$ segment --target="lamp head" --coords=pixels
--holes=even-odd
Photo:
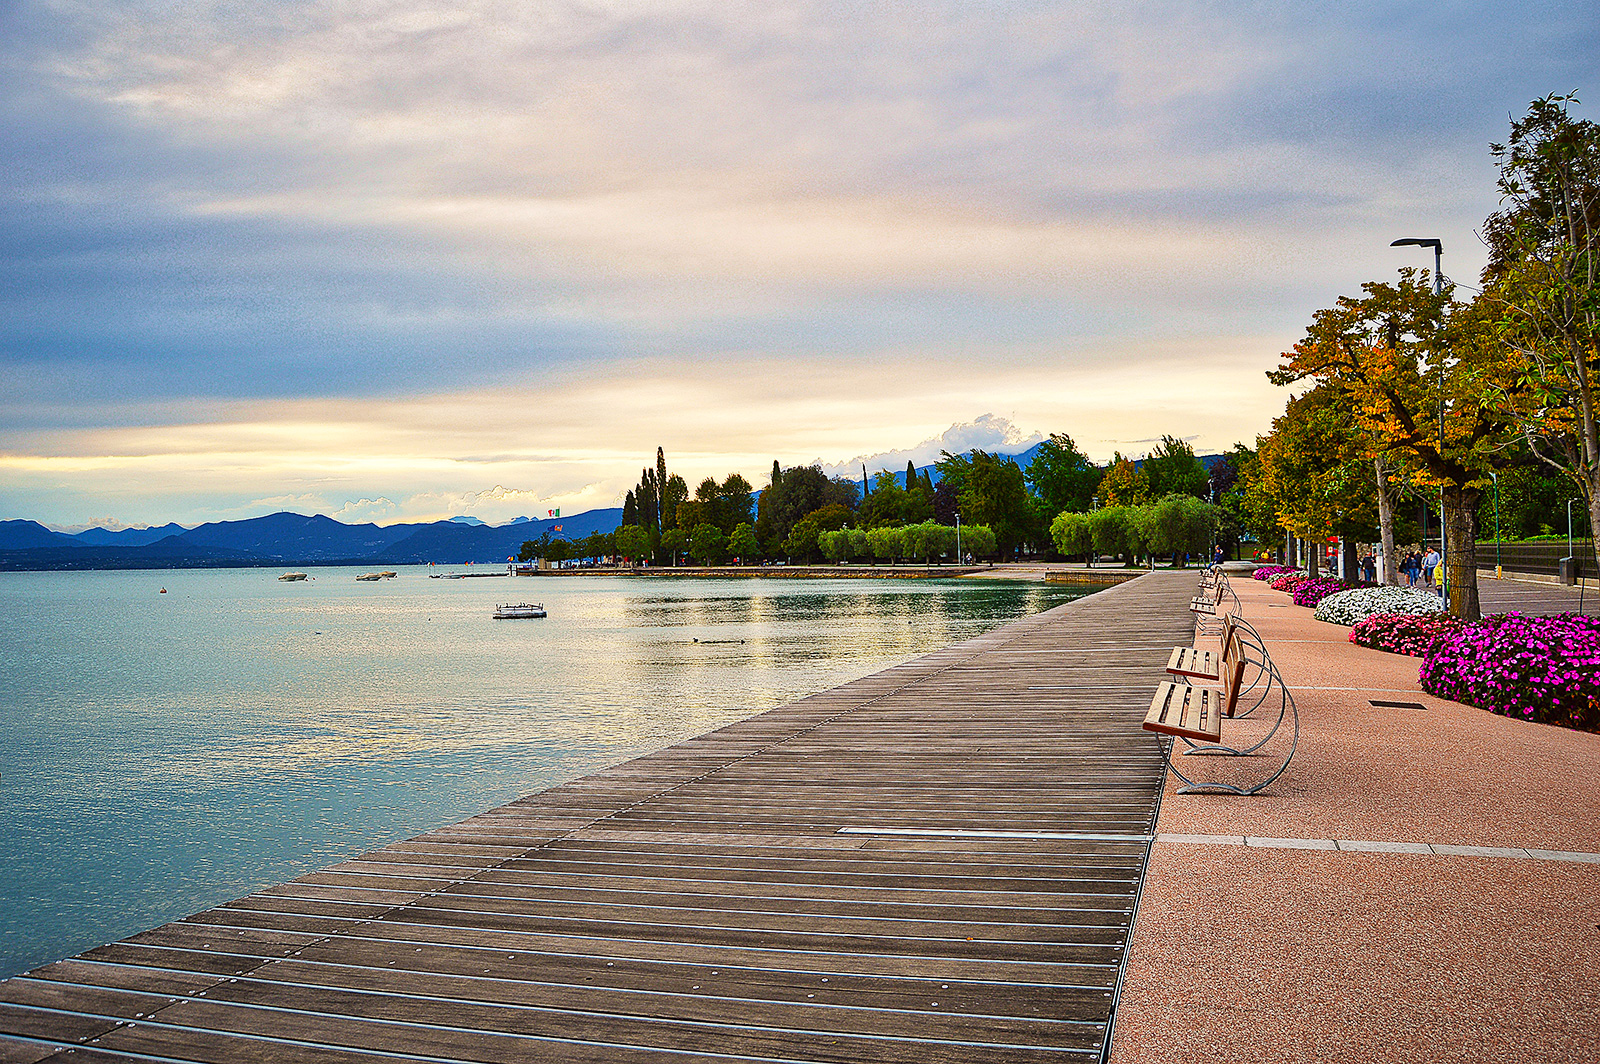
[[[1440,239],[1434,238],[1402,238],[1392,242],[1390,247],[1413,246],[1431,248],[1438,252],[1442,252],[1442,243]]]

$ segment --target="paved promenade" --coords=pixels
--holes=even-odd
[[[1600,1051],[1600,736],[1511,720],[1422,694],[1414,659],[1359,648],[1347,641],[1348,629],[1321,623],[1261,582],[1237,578],[1243,615],[1258,627],[1301,707],[1301,743],[1289,770],[1267,793],[1251,798],[1165,794],[1113,1040],[1112,1064],[1163,1061],[1461,1061],[1594,1062]],[[1485,580],[1482,594],[1485,611],[1575,609],[1577,595],[1566,588]],[[1373,707],[1369,700],[1418,703],[1420,711]]]

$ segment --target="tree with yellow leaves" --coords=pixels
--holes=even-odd
[[[1280,386],[1307,378],[1338,385],[1348,402],[1351,416],[1377,455],[1397,459],[1412,467],[1412,484],[1441,491],[1443,500],[1450,612],[1472,620],[1480,616],[1476,575],[1476,516],[1481,494],[1490,484],[1490,471],[1507,463],[1502,450],[1513,437],[1506,421],[1482,400],[1481,373],[1498,355],[1485,330],[1484,317],[1452,303],[1453,286],[1444,285],[1438,293],[1417,270],[1404,269],[1397,285],[1373,282],[1362,285],[1363,297],[1341,297],[1333,308],[1316,312],[1306,334],[1268,377]]]

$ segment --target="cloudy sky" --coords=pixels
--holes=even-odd
[[[1398,235],[1440,236],[1448,275],[1471,283],[1484,260],[1475,230],[1495,204],[1489,147],[1535,96],[1577,89],[1600,95],[1600,3],[1206,3],[551,0],[0,0],[0,514],[70,527],[244,518],[283,509],[386,522],[470,513],[487,520],[616,504],[660,444],[687,479],[739,470],[760,485],[772,461],[835,464],[1070,433],[1093,457],[1142,452],[1166,432],[1213,451],[1263,432],[1285,398],[1263,376],[1320,306],[1429,256],[1386,246]]]

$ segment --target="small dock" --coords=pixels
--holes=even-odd
[[[361,1062],[816,1062],[906,1064],[1103,1060],[1134,915],[1165,773],[1156,740],[1138,726],[1170,647],[1190,638],[1192,575],[1127,583],[750,719],[0,984],[0,1061]]]

